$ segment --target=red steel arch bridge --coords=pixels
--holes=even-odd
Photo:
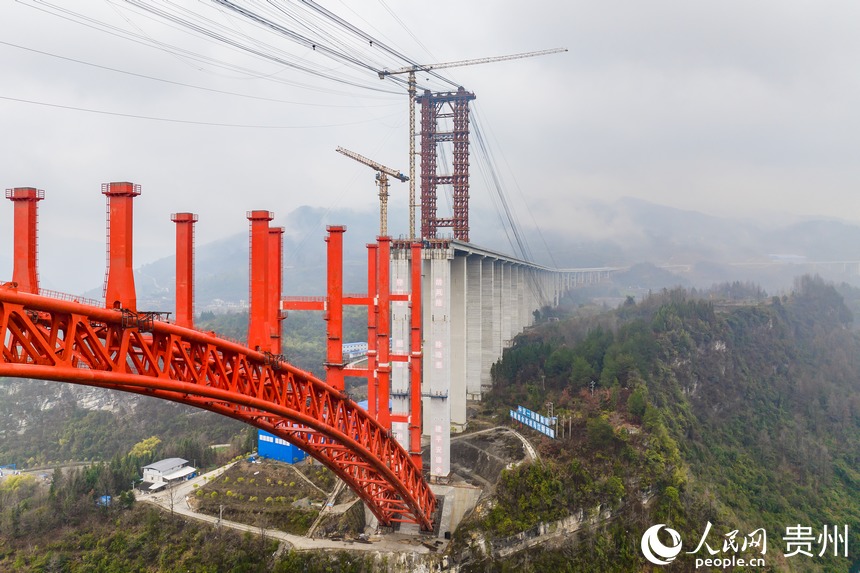
[[[410,426],[409,452],[391,435],[390,420],[367,412],[348,397],[343,388],[344,367],[340,353],[343,304],[368,304],[378,338],[388,336],[379,299],[404,301],[413,310],[413,334],[420,341],[420,266],[415,289],[406,295],[387,292],[388,238],[372,249],[380,277],[365,295],[351,296],[342,294],[342,228],[329,229],[329,294],[321,301],[308,301],[308,308],[324,308],[328,325],[327,383],[287,363],[281,354],[281,228],[268,226],[273,216],[265,210],[248,212],[251,228],[251,306],[248,344],[239,343],[193,328],[193,226],[198,216],[187,212],[172,215],[177,231],[177,303],[174,321],[165,313],[138,310],[132,268],[132,200],[140,194],[140,186],[120,181],[102,186],[108,205],[108,267],[105,279],[105,303],[39,289],[37,266],[37,207],[45,192],[27,187],[8,189],[5,197],[14,203],[14,267],[12,280],[0,284],[0,376],[50,380],[87,385],[156,397],[212,411],[257,426],[298,446],[329,468],[357,493],[383,526],[400,521],[418,523],[423,530],[432,530],[437,501],[422,473],[420,453],[420,414],[404,419]],[[417,378],[411,393],[420,413],[420,349],[407,356],[384,356],[379,369],[384,372],[393,360],[407,362]],[[388,344],[379,346],[379,354],[386,354]],[[400,247],[418,250],[420,243]]]

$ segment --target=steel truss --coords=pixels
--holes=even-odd
[[[453,229],[453,238],[469,242],[469,101],[474,100],[476,95],[461,88],[456,92],[432,93],[428,91],[415,99],[421,106],[421,235],[423,239],[435,239],[439,228],[449,227]],[[439,185],[451,185],[453,189],[453,212],[450,218],[437,217],[437,195]],[[453,175],[441,175],[437,173],[438,159],[438,143],[451,142],[453,146]],[[439,131],[439,119],[451,119],[453,124],[450,132]]]
[[[146,330],[131,322],[121,309],[107,309],[18,291],[14,283],[0,284],[0,338],[2,345],[0,376],[42,379],[100,387],[152,396],[197,407],[228,416],[270,432],[294,444],[331,469],[353,489],[384,526],[400,521],[416,522],[425,530],[431,530],[436,500],[410,456],[382,425],[342,392],[268,353],[255,351],[217,336],[157,320],[146,321]]]

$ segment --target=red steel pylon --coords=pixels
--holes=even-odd
[[[38,201],[44,199],[44,191],[29,187],[6,189],[6,198],[14,202],[14,249],[13,280],[22,291],[37,294],[39,290],[37,253],[38,255],[37,226]]]

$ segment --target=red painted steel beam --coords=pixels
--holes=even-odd
[[[175,294],[176,298],[175,319],[177,325],[189,328],[193,328],[194,282],[194,224],[199,219],[196,214],[186,212],[172,214],[171,219],[176,225],[176,281]]]
[[[436,239],[439,228],[452,227],[454,238],[468,242],[469,238],[469,103],[476,96],[460,87],[457,92],[434,92],[426,91],[415,100],[421,105],[421,199],[422,239]],[[441,218],[437,216],[437,192],[440,185],[453,185],[453,213],[451,218]],[[441,175],[437,173],[439,142],[453,142],[453,175]],[[450,132],[439,132],[439,119],[451,117],[454,123]],[[451,111],[443,113],[445,107]]]
[[[253,349],[261,351],[269,351],[271,330],[269,323],[270,315],[268,302],[269,296],[269,223],[273,218],[273,213],[263,210],[255,210],[247,213],[247,217],[250,222],[250,268],[249,272],[250,292],[250,310],[248,336],[248,346]]]
[[[15,203],[14,226],[14,260],[12,272],[12,281],[18,283],[18,288],[25,292],[38,294],[39,290],[38,238],[39,234],[38,202],[45,198],[45,191],[31,187],[18,187],[6,190],[6,198]]]
[[[467,92],[461,86],[457,92],[457,96],[452,105],[454,111],[453,170],[453,230],[454,238],[469,243],[469,101],[475,98],[474,94]]]
[[[374,243],[366,244],[368,253],[368,340],[367,362],[368,378],[368,412],[375,419],[378,413],[377,390],[378,385],[377,376],[377,336],[376,332],[378,316],[377,271],[378,263],[377,259],[378,245]]]
[[[37,239],[38,235],[38,201],[44,199],[44,191],[29,187],[7,189],[5,196],[14,203],[14,237],[13,282],[17,282],[19,290],[36,294],[39,292],[38,269],[37,255],[38,251]]]
[[[108,265],[105,289],[105,305],[109,308],[124,308],[136,312],[136,295],[133,270],[133,199],[141,193],[140,186],[129,182],[113,182],[102,186],[102,193],[107,197],[108,207]]]
[[[431,92],[427,89],[423,95],[417,99],[421,106],[421,207],[421,237],[426,239],[437,237],[437,180],[437,160],[438,148],[435,137],[438,125],[437,115],[438,111],[436,104],[432,100]]]
[[[269,227],[268,259],[269,267],[269,292],[268,300],[270,335],[270,352],[279,356],[282,352],[281,321],[280,302],[282,293],[283,244],[284,227]]]
[[[378,310],[376,330],[377,336],[378,406],[378,420],[387,429],[391,430],[390,405],[390,379],[391,375],[390,344],[390,256],[391,237],[381,236],[377,238],[378,246],[377,290],[378,304]]]
[[[411,405],[409,429],[410,433],[409,450],[412,461],[420,470],[422,467],[421,444],[422,427],[423,425],[421,392],[423,367],[422,308],[422,242],[413,242],[411,246],[410,314],[411,339],[410,344],[410,399]]]
[[[283,297],[281,301],[281,309],[287,311],[291,310],[304,311],[321,311],[325,310],[325,297]]]
[[[326,382],[337,389],[343,391],[345,387],[343,371],[344,366],[342,341],[343,331],[343,235],[346,230],[345,226],[327,226],[327,300],[325,317],[327,324]]]
[[[7,285],[0,286],[0,376],[44,379],[90,385],[149,395],[207,409],[268,430],[297,445],[331,469],[351,487],[385,525],[405,519],[418,523],[426,530],[431,528],[436,500],[415,464],[383,426],[343,393],[291,365],[210,334],[155,320],[151,332],[140,332],[138,328],[123,328],[121,312],[24,293]]]

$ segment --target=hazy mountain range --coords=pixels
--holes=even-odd
[[[830,280],[860,284],[858,263],[846,265],[845,261],[860,261],[855,249],[860,242],[860,225],[832,220],[811,219],[782,224],[735,218],[718,217],[628,198],[612,203],[588,203],[578,210],[569,230],[537,230],[534,226],[521,232],[527,253],[522,253],[512,233],[499,224],[498,214],[472,212],[472,241],[479,245],[557,268],[605,267],[634,267],[648,275],[637,280],[625,272],[622,287],[657,288],[676,285],[707,287],[717,282],[740,280],[757,282],[771,293],[789,288],[794,277],[804,273],[818,273]],[[291,295],[320,295],[324,293],[326,265],[324,237],[326,225],[345,225],[345,290],[358,293],[366,289],[366,244],[374,240],[378,222],[375,211],[331,210],[303,206],[272,222],[284,227],[284,293]],[[196,248],[196,297],[198,311],[217,306],[241,305],[248,299],[248,233],[238,233]],[[137,293],[143,307],[161,310],[173,309],[174,258],[170,256],[140,267],[136,272]],[[98,299],[101,289],[95,288],[89,294]]]

